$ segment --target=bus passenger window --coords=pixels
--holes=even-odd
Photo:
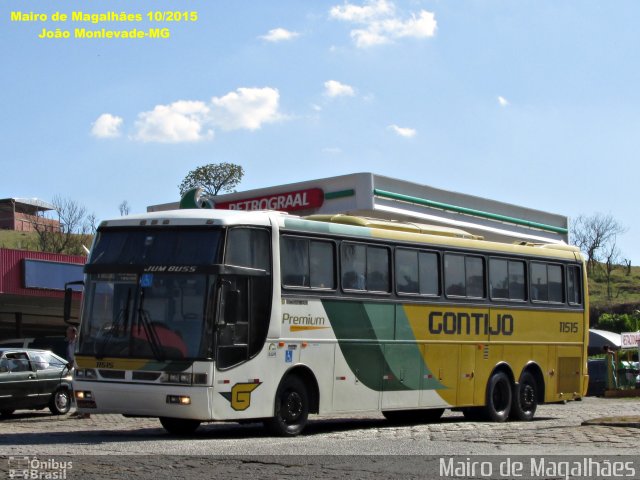
[[[346,243],[342,245],[341,254],[342,278],[342,288],[352,290],[365,290],[366,256],[366,247],[363,245],[358,245]]]
[[[548,301],[547,271],[546,264],[536,263],[532,262],[530,268],[531,299],[535,301]]]
[[[465,296],[466,294],[465,265],[464,256],[460,255],[445,254],[445,291],[447,296]]]
[[[562,273],[562,266],[558,265],[548,265],[548,282],[549,302],[562,303],[564,302],[564,293]]]
[[[509,286],[508,263],[506,260],[492,258],[489,263],[490,293],[491,298],[502,299],[509,299]]]
[[[412,294],[419,294],[419,286],[418,252],[413,250],[397,249],[395,253],[395,264],[396,288],[399,293]]]
[[[570,304],[575,305],[582,305],[581,286],[581,281],[580,268],[575,266],[569,266],[567,269],[568,298]]]
[[[286,286],[299,287],[309,287],[309,240],[289,237],[282,237],[280,242],[281,246],[281,262],[282,284]]]
[[[396,287],[398,293],[405,294],[414,294],[435,296],[439,295],[439,286],[438,257],[436,253],[426,252],[414,250],[410,250],[398,248],[395,254],[395,265]]]
[[[309,249],[310,277],[311,288],[322,288],[335,289],[334,260],[334,244],[329,242],[311,241]]]
[[[419,255],[419,273],[420,295],[440,295],[439,280],[438,259],[438,255],[434,253],[420,252]]]
[[[267,230],[252,228],[234,228],[228,231],[227,240],[225,264],[258,269],[269,271],[270,257],[269,253],[270,247],[270,235]]]
[[[386,292],[390,292],[389,263],[389,253],[386,248],[372,247],[368,246],[367,249],[367,264],[366,287],[368,291]]]
[[[524,301],[526,297],[525,293],[524,274],[524,262],[492,258],[489,262],[490,297],[496,299],[502,299]]]
[[[334,256],[334,244],[331,242],[284,236],[280,239],[281,251],[281,261],[282,283],[284,287],[331,289],[335,289]]]
[[[484,270],[483,259],[479,257],[465,257],[466,279],[466,296],[471,297],[480,298],[485,296],[484,279]]]

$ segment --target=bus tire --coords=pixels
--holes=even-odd
[[[159,420],[162,425],[167,432],[172,435],[180,435],[180,436],[193,434],[199,426],[201,422],[198,420],[185,419],[165,417],[160,417]]]
[[[508,419],[512,403],[512,394],[511,381],[507,374],[501,371],[496,371],[490,378],[487,385],[486,398],[486,404],[484,408],[484,416],[489,420],[495,422],[503,422]]]
[[[522,373],[519,383],[515,386],[512,403],[510,417],[515,420],[525,421],[529,421],[533,419],[537,406],[538,386],[534,376],[530,373],[526,371]]]
[[[277,390],[275,400],[274,417],[264,420],[265,426],[270,433],[277,436],[295,436],[301,433],[307,422],[309,410],[309,396],[304,382],[297,376],[293,375],[288,375],[281,383]]]

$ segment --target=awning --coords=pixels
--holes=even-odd
[[[589,334],[588,355],[595,355],[603,353],[603,347],[607,346],[612,350],[619,350],[621,347],[621,335],[617,333],[602,330],[590,329]]]

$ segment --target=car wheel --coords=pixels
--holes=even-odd
[[[16,409],[6,409],[4,410],[0,410],[0,417],[8,417],[12,415],[15,410]]]
[[[309,410],[309,400],[307,390],[303,381],[298,377],[294,375],[290,375],[283,380],[278,389],[275,400],[275,408],[274,417],[266,420],[264,423],[269,432],[278,436],[295,436],[302,432],[307,422]]]
[[[69,390],[65,388],[61,388],[56,390],[52,396],[49,404],[49,408],[52,414],[57,415],[63,415],[69,412],[71,405],[71,399]]]
[[[197,420],[175,418],[163,417],[159,418],[161,424],[169,434],[176,435],[180,435],[180,436],[193,434],[197,429],[200,425],[201,421]]]

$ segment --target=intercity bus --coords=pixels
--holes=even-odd
[[[87,263],[74,386],[79,411],[159,418],[168,433],[191,434],[204,421],[262,421],[274,435],[299,435],[311,414],[379,412],[393,422],[425,422],[437,420],[447,408],[460,411],[469,419],[531,421],[539,404],[579,399],[587,391],[586,342],[588,333],[586,269],[579,249],[562,244],[512,244],[486,241],[460,230],[345,215],[298,217],[279,212],[194,209],[151,213],[102,222]]]

